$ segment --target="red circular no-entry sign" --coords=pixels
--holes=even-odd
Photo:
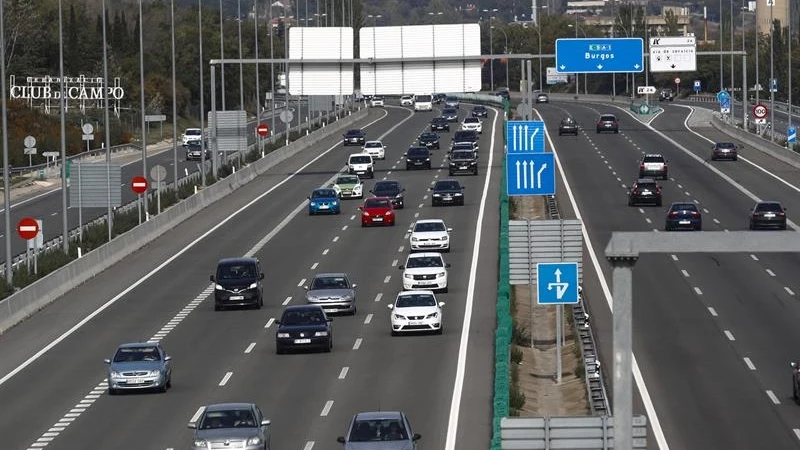
[[[20,237],[25,240],[30,240],[35,238],[38,234],[40,230],[38,223],[35,219],[31,218],[24,218],[20,220],[17,226],[17,230]]]
[[[257,132],[261,137],[265,137],[268,135],[269,131],[269,126],[266,124],[259,124],[257,128]]]
[[[131,184],[131,188],[136,194],[141,194],[147,191],[148,187],[148,182],[146,178],[142,176],[136,176],[132,178]]]

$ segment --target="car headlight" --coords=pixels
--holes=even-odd
[[[257,288],[257,284],[258,283],[254,282],[253,283],[249,285],[248,289],[255,289]]]
[[[224,287],[218,284],[215,284],[215,289],[218,290],[224,290]]]
[[[258,445],[260,445],[262,442],[261,438],[257,436],[256,436],[248,439],[247,444],[247,446]]]
[[[387,211],[386,210],[385,215],[388,216],[392,215],[392,211]]]
[[[316,203],[313,201],[311,201],[310,204],[310,206],[316,206]]]
[[[400,193],[396,195],[395,198],[401,198],[404,196],[402,195],[404,194]]]
[[[396,320],[406,320],[406,317],[398,314],[393,314],[393,318]]]
[[[437,318],[438,316],[438,312],[434,312],[426,316],[426,319],[430,319]]]
[[[445,241],[449,240],[449,236],[446,235],[440,238],[441,241]]]
[[[413,279],[413,275],[409,274],[405,274],[403,275],[405,279]]]
[[[362,191],[363,187],[359,185],[357,185],[353,189],[352,188],[353,192],[358,192]]]
[[[326,331],[318,331],[316,332],[315,333],[315,337],[326,337],[328,336],[328,332]]]
[[[277,337],[280,338],[289,338],[289,333],[277,333]]]
[[[461,196],[464,194],[460,193],[456,193],[453,195],[457,196]]]
[[[433,197],[440,197],[441,195],[442,194],[435,193],[434,192]]]
[[[155,370],[150,371],[150,375],[153,376],[160,376],[161,374],[161,370],[157,369]]]
[[[111,371],[110,373],[110,377],[113,378],[118,378],[120,377],[120,373],[115,371]]]
[[[337,201],[331,201],[331,205],[334,206],[338,205],[337,204]]]
[[[412,236],[411,239],[412,242],[416,242],[420,240],[416,237]]]
[[[343,295],[342,298],[343,301],[350,301],[354,300],[354,296],[347,294],[348,295]]]
[[[318,301],[318,298],[314,296],[310,295],[309,294],[306,298],[307,302],[314,302]]]
[[[436,277],[443,277],[447,275],[447,273],[445,272],[441,272],[436,274]]]
[[[202,439],[194,439],[193,442],[193,446],[196,447],[207,447],[207,443],[206,440]]]
[[[430,158],[426,158],[426,161],[430,161]]]

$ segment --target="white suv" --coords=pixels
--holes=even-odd
[[[451,264],[445,263],[441,253],[428,252],[430,253],[413,253],[408,256],[405,265],[399,266],[399,270],[403,270],[403,290],[423,289],[438,290],[446,293],[448,290],[448,270]]]
[[[453,230],[447,227],[442,219],[423,219],[415,222],[408,231],[410,235],[409,239],[411,252],[416,251],[435,250],[443,252],[450,252],[450,234]]]
[[[414,102],[414,111],[433,111],[433,95],[416,95]]]
[[[347,165],[349,174],[355,174],[362,178],[374,178],[374,173],[373,160],[372,156],[366,153],[359,153],[355,154],[351,154],[348,159]]]
[[[198,141],[202,141],[202,130],[199,128],[187,128],[182,136],[182,143],[185,147],[191,142]]]
[[[475,131],[480,134],[482,133],[482,123],[480,119],[476,117],[466,117],[461,125],[461,130],[465,130],[469,131],[470,130]]]
[[[367,153],[372,156],[373,159],[385,159],[385,151],[386,147],[383,145],[382,141],[366,141],[362,149],[364,153]]]
[[[446,306],[444,302],[438,302],[434,293],[428,290],[415,290],[402,292],[398,294],[395,301],[387,306],[391,311],[390,317],[391,333],[394,336],[404,332],[424,332],[429,331],[438,334],[442,334],[443,328],[443,322],[442,307]]]
[[[384,98],[381,96],[373,96],[371,100],[370,101],[370,106],[373,107],[384,107]]]

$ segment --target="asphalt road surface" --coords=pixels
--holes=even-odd
[[[481,141],[481,175],[458,177],[466,186],[466,206],[431,208],[428,188],[435,179],[446,177],[445,150],[434,151],[434,170],[405,171],[402,154],[433,115],[389,107],[371,112],[365,121],[368,138],[381,138],[388,145],[387,160],[377,162],[376,180],[366,180],[367,187],[386,177],[406,184],[406,209],[398,211],[398,226],[361,229],[357,200],[346,201],[341,216],[308,216],[304,200],[313,188],[324,185],[340,170],[354,147],[343,148],[336,136],[285,162],[137,252],[0,337],[0,398],[4,399],[0,417],[3,448],[27,448],[46,441],[52,449],[98,448],[133,449],[187,448],[192,436],[186,424],[201,405],[226,401],[255,401],[272,421],[272,448],[304,450],[335,448],[354,412],[374,410],[404,410],[427,448],[486,449],[490,440],[497,262],[499,158],[503,156],[501,121],[494,113],[487,121]],[[443,218],[453,229],[449,292],[437,296],[445,302],[443,335],[390,337],[388,304],[401,288],[400,269],[408,252],[406,227],[416,218]],[[275,355],[275,321],[284,305],[302,304],[304,292],[300,286],[316,272],[346,271],[358,286],[358,315],[333,319],[335,348],[332,353]],[[101,384],[106,374],[102,359],[110,357],[119,343],[149,339],[157,335],[174,360],[173,388],[168,393],[109,396]],[[214,312],[208,278],[220,257],[257,255],[266,271],[264,309]],[[79,322],[80,326],[67,336],[58,337]],[[451,404],[459,405],[457,418],[451,412]],[[443,134],[443,147],[449,144],[449,134]]]

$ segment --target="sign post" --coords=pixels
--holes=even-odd
[[[263,140],[268,136],[270,131],[269,126],[265,123],[258,125],[256,129],[257,132],[258,148],[263,158],[263,147],[262,149]]]
[[[696,39],[693,35],[683,37],[651,37],[649,40],[650,72],[692,72],[696,71]]]
[[[90,151],[90,142],[94,140],[94,134],[93,136],[94,128],[91,123],[85,122],[81,127],[83,132],[82,136],[82,140],[86,141],[86,152]]]
[[[643,62],[644,46],[642,38],[562,38],[556,40],[555,47],[556,69],[558,73],[618,73],[643,72]]]
[[[561,351],[562,341],[562,304],[579,304],[578,281],[578,262],[563,262],[561,263],[537,263],[537,304],[542,305],[558,305],[556,312],[556,381],[559,385],[562,380]]]
[[[793,149],[794,146],[797,140],[797,131],[796,126],[792,125],[787,127],[787,148],[792,149]]]
[[[139,224],[141,224],[142,220],[141,208],[142,198],[142,194],[148,190],[148,182],[146,178],[142,176],[136,176],[132,178],[131,187],[132,191],[138,195],[138,199],[137,203]]]
[[[36,143],[36,139],[32,136],[29,135],[24,138],[23,144],[24,142],[24,154],[29,156],[29,166],[32,166],[32,155],[37,154]]]
[[[695,93],[695,94],[699,94],[701,90],[701,80],[695,80],[693,86]]]
[[[157,214],[160,214],[161,209],[160,194],[161,190],[163,189],[167,173],[166,167],[160,165],[156,165],[151,168],[150,175],[152,181],[153,179],[157,193]]]
[[[681,79],[678,77],[677,76],[674,80],[675,85],[676,85],[675,94],[676,98],[678,96],[680,91],[680,87]]]
[[[728,92],[723,90],[717,93],[717,99],[720,106],[720,110],[721,114],[726,115],[730,114],[731,110],[731,98]]]
[[[768,108],[762,104],[756,104],[753,108],[752,113],[753,111],[754,121],[757,125],[765,125],[767,121]],[[760,129],[759,132],[760,134]]]
[[[17,231],[20,237],[27,241],[26,252],[26,264],[29,271],[30,271],[30,253],[32,246],[30,241],[36,238],[40,231],[39,221],[32,218],[27,217],[22,219],[21,219],[17,226]],[[5,263],[11,264],[11,260]]]

